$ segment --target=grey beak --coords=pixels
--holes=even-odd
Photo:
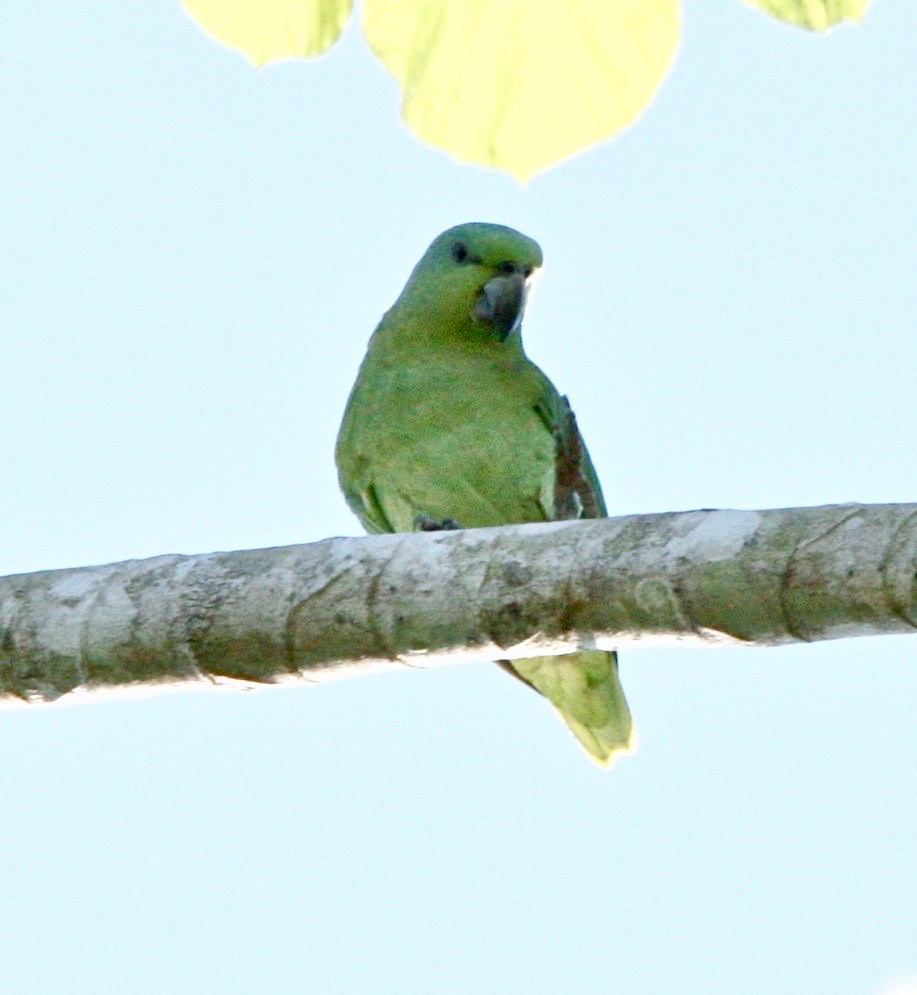
[[[497,275],[487,282],[482,289],[473,308],[473,316],[478,320],[489,322],[496,330],[501,342],[506,340],[510,334],[518,328],[523,316],[528,288],[525,278],[520,272]]]

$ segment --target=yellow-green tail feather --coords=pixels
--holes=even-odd
[[[512,661],[511,665],[521,678],[550,700],[560,715],[593,760],[603,767],[610,766],[620,754],[630,752],[633,736],[632,718],[619,680],[616,653],[600,650],[588,650],[565,656],[551,656]]]

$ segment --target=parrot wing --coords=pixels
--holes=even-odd
[[[542,373],[543,385],[541,396],[535,408],[543,423],[554,439],[555,453],[554,480],[554,498],[551,519],[559,520],[606,517],[607,513],[599,481],[567,397],[559,395],[551,382]]]

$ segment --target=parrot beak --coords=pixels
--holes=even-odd
[[[484,285],[477,299],[472,312],[474,319],[489,322],[495,329],[502,343],[520,326],[523,315],[528,291],[528,282],[521,272],[513,272],[495,276]]]

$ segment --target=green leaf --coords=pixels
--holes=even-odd
[[[814,30],[823,31],[845,20],[862,21],[872,0],[744,0],[744,2],[789,23]]]
[[[636,118],[648,104],[672,61],[680,31],[679,0],[364,0],[363,20],[368,42],[403,88],[402,116],[410,129],[422,140],[445,149],[459,159],[505,170],[522,180],[617,133]]]
[[[286,58],[314,56],[323,53],[336,41],[350,16],[353,0],[182,0],[183,7],[204,31],[228,46],[241,52],[256,66]]]

